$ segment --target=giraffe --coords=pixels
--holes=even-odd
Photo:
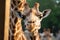
[[[10,24],[9,31],[9,40],[27,40],[27,38],[26,38],[22,28],[21,20],[22,22],[21,14],[20,16],[18,10],[17,12],[17,7],[20,1],[16,0],[11,0],[11,4],[10,13],[10,22],[9,26]]]
[[[38,12],[39,3],[35,3],[34,7],[31,9],[29,13],[31,14],[28,14],[25,20],[25,24],[27,29],[32,33],[32,39],[30,40],[40,40],[40,36],[38,31],[40,28],[40,26],[39,28],[40,24],[39,22],[38,25],[36,24],[37,22],[38,21],[39,21],[38,17],[36,15],[41,15],[42,18],[42,15],[40,11],[40,14],[38,13],[39,11]],[[28,24],[26,24],[27,22],[28,20]],[[36,23],[34,23],[35,21],[36,21]],[[37,11],[37,14],[36,13]],[[27,20],[27,21],[26,22],[26,20]],[[32,21],[31,22],[31,20],[32,20]]]
[[[31,31],[32,37],[32,39],[30,40],[40,40],[40,36],[38,31],[41,27],[41,23],[42,19],[46,18],[50,13],[51,11],[51,9],[47,9],[43,11],[44,12],[39,11],[39,3],[36,2],[33,8],[30,8],[28,4],[27,5],[26,0],[21,3],[20,4],[18,8],[18,10],[23,14],[21,15],[26,16],[24,21],[26,28],[30,33]]]

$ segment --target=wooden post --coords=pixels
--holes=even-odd
[[[12,0],[6,0],[5,7],[5,22],[4,33],[4,40],[8,40],[8,38],[9,32],[8,34],[9,26],[9,20],[10,8],[10,1]]]

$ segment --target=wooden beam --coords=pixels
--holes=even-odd
[[[10,8],[10,1],[12,0],[6,0],[5,9],[5,22],[4,33],[4,40],[8,40],[8,38],[9,32],[8,34],[9,28],[9,20]]]

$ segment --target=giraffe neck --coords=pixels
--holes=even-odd
[[[40,40],[40,36],[38,30],[34,30],[36,31],[32,32],[32,38],[33,36],[32,40]]]

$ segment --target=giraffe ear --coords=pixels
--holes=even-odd
[[[51,10],[52,9],[47,9],[42,12],[43,14],[43,18],[45,18],[50,14]]]

